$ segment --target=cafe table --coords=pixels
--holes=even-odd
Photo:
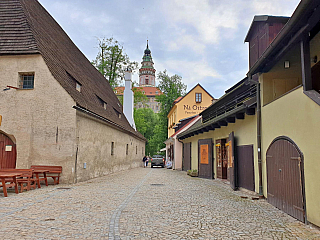
[[[0,174],[1,186],[3,189],[4,196],[7,197],[7,188],[11,187],[15,187],[15,193],[18,194],[18,190],[17,177],[20,177],[21,175],[21,173],[9,172],[1,172],[1,170],[0,169]],[[9,182],[9,184],[5,184],[8,182]]]

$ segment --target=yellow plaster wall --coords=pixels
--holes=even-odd
[[[267,104],[285,93],[301,84],[302,84],[301,74],[301,70],[300,51],[298,44],[294,49],[284,56],[278,62],[268,73],[264,73],[263,76],[265,79],[262,89],[263,93],[261,99],[263,105]],[[284,64],[285,60],[290,62],[290,68],[285,69]]]
[[[304,94],[302,87],[301,87],[267,105],[262,108],[262,146],[263,184],[264,194],[267,198],[266,153],[267,149],[273,140],[279,136],[287,136],[295,142],[302,152],[304,156],[304,164],[305,184],[307,216],[308,221],[320,227],[320,163],[319,159],[320,155],[319,149],[320,137],[319,118],[320,120],[320,107]],[[260,82],[264,83],[265,79]]]
[[[172,123],[177,123],[182,119],[190,117],[198,114],[207,108],[207,107],[211,105],[213,99],[203,88],[198,85],[196,87],[185,96],[184,96],[182,100],[175,105],[170,111],[167,117],[168,117],[168,137],[169,137],[175,133],[174,129],[172,127]],[[202,93],[202,102],[200,103],[196,103],[195,100],[195,94],[198,93]]]
[[[216,155],[215,148],[215,142],[217,139],[228,138],[229,134],[233,131],[237,140],[237,146],[244,145],[253,145],[254,155],[255,187],[255,191],[258,192],[259,190],[259,176],[258,167],[257,144],[257,139],[256,134],[257,130],[256,119],[256,115],[252,116],[246,115],[244,120],[236,120],[236,123],[229,123],[227,127],[222,127],[219,129],[215,129],[214,131],[210,131],[206,133],[200,134],[194,136],[183,140],[183,142],[192,142],[192,169],[198,169],[198,140],[201,139],[206,139],[211,138],[213,141],[213,152],[214,160]],[[217,172],[216,165],[216,161],[214,161],[214,175],[215,177]],[[194,168],[195,165],[197,168]]]

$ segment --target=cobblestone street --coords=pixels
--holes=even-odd
[[[1,208],[0,213],[0,233],[1,239],[320,239],[320,232],[316,229],[302,223],[273,207],[264,200],[254,200],[239,197],[248,194],[239,191],[233,192],[229,186],[219,181],[188,177],[185,172],[175,171],[159,168],[139,168],[117,173],[85,182],[71,185],[52,185],[17,195],[10,190],[7,199],[0,193]]]

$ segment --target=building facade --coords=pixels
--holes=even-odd
[[[190,90],[184,97],[180,97],[173,102],[173,105],[169,112],[168,117],[167,115],[168,121],[168,138],[174,134],[179,124],[179,120],[187,118],[194,116],[198,114],[204,110],[216,100],[199,84],[198,84]]]
[[[143,93],[147,98],[148,99],[145,103],[139,102],[135,104],[135,109],[144,108],[148,108],[152,109],[157,114],[160,110],[160,105],[161,104],[156,101],[156,96],[162,94],[162,93],[156,86],[156,77],[155,73],[156,71],[154,67],[154,63],[152,59],[151,52],[148,45],[148,39],[147,41],[147,45],[145,51],[144,49],[144,53],[141,64],[141,68],[139,70],[139,87],[133,87],[134,91],[139,91]],[[124,87],[116,87],[115,92],[117,96],[123,96]]]
[[[249,43],[249,70],[247,77],[228,90],[217,102],[201,113],[202,123],[196,124],[186,131],[177,136],[179,140],[184,142],[184,147],[191,144],[192,168],[198,168],[199,177],[228,179],[231,187],[235,189],[241,187],[251,190],[266,198],[269,203],[302,222],[309,223],[320,226],[319,184],[320,178],[319,171],[320,167],[318,145],[320,133],[318,128],[320,99],[319,91],[320,69],[319,64],[320,44],[320,2],[313,0],[301,1],[291,17],[257,16],[253,20],[245,41]]]
[[[0,163],[0,168],[28,168],[33,164],[46,165],[59,165],[63,167],[61,181],[65,183],[79,182],[121,170],[140,166],[145,148],[145,138],[131,127],[123,113],[122,106],[106,80],[92,65],[74,44],[62,29],[41,5],[37,0],[13,0],[0,3],[0,16],[2,28],[0,30],[0,71],[1,75],[0,86],[2,90],[0,94],[0,113],[2,120],[0,127],[0,144],[6,146],[1,146]]]

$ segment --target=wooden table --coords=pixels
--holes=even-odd
[[[40,181],[45,181],[46,186],[48,186],[47,176],[45,175],[50,171],[48,170],[44,170],[36,169],[32,169],[34,170],[33,173],[35,175],[37,186],[38,184],[38,188],[41,188]],[[43,176],[41,179],[39,175],[39,174],[43,174]]]
[[[0,171],[0,177],[2,185],[4,196],[7,197],[7,188],[10,187],[15,187],[15,193],[18,194],[18,190],[17,177],[20,177],[21,175],[21,173],[17,173],[3,172]],[[6,182],[9,182],[9,184],[6,184]]]

